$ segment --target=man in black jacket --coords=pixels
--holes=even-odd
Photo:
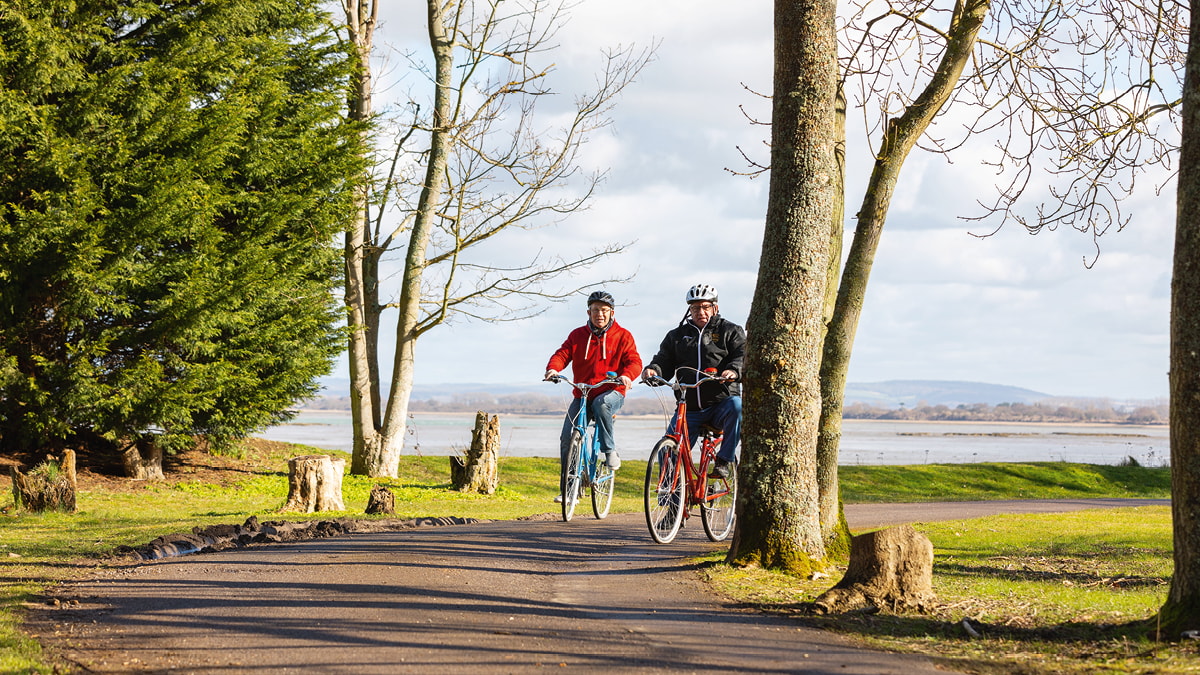
[[[644,379],[657,375],[689,384],[697,381],[699,372],[714,368],[726,382],[710,381],[686,392],[688,436],[694,440],[701,424],[708,424],[723,430],[723,439],[713,470],[714,475],[728,477],[736,460],[736,451],[740,438],[741,412],[740,379],[745,351],[745,333],[742,327],[721,317],[719,313],[717,290],[713,286],[698,284],[687,292],[688,313],[678,327],[668,332],[660,345],[658,352],[642,372]],[[673,419],[669,433],[673,432],[678,420]]]

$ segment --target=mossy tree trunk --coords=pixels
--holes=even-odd
[[[836,94],[834,115],[835,133],[834,157],[836,166],[833,211],[831,217],[830,240],[823,314],[822,342],[824,342],[836,308],[844,240],[845,196],[846,102],[843,85],[839,81]],[[840,514],[840,490],[838,470],[839,454],[839,438],[834,438],[832,443],[824,435],[830,427],[826,424],[823,411],[818,430],[817,451],[817,472],[818,498],[823,536],[827,555],[831,560],[844,560],[848,554],[851,535],[844,516],[838,515],[836,522],[829,522],[829,513]],[[824,372],[822,367],[821,374],[822,396],[825,390]],[[840,423],[835,429],[840,437]]]
[[[1177,200],[1177,217],[1171,298],[1170,381],[1170,436],[1174,554],[1174,571],[1168,597],[1159,614],[1159,636],[1164,639],[1177,641],[1185,631],[1200,631],[1200,25],[1194,10],[1190,27],[1183,96],[1182,131]]]
[[[816,470],[816,433],[820,409],[819,372],[824,298],[836,180],[834,114],[837,76],[835,18],[836,3],[829,0],[776,0],[770,190],[759,272],[747,328],[746,387],[736,529],[728,556],[730,563],[751,564],[803,573],[823,563],[825,552],[820,530]]]

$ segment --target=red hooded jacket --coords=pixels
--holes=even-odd
[[[638,377],[643,367],[632,334],[613,321],[608,329],[599,337],[594,334],[589,323],[572,331],[562,345],[549,359],[547,370],[562,371],[568,364],[572,365],[573,381],[593,384],[605,379],[607,372],[612,371],[633,380]],[[627,387],[619,385],[608,385],[591,391],[589,399],[615,388],[624,396]],[[577,399],[581,395],[578,389],[574,389],[574,395]]]

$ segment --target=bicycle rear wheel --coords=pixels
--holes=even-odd
[[[567,454],[563,460],[560,476],[561,502],[561,507],[563,521],[570,521],[579,500],[582,480],[581,469],[581,458],[583,439],[579,431],[575,430],[572,434]]]
[[[655,445],[648,462],[645,482],[644,501],[646,519],[652,538],[658,543],[668,543],[674,539],[681,525],[685,506],[686,480],[685,471],[681,465],[678,444],[673,439],[664,438]]]
[[[705,482],[705,498],[701,508],[701,519],[704,531],[709,539],[714,542],[724,540],[732,530],[735,522],[735,513],[737,486],[737,476],[736,465],[731,464],[729,479],[702,475],[701,480]]]
[[[603,519],[609,514],[615,487],[615,472],[610,468],[602,457],[598,455],[596,461],[596,471],[591,483],[591,499],[594,516],[598,519]]]

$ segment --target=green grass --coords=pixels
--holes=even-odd
[[[1151,642],[1152,619],[1166,598],[1172,567],[1171,515],[1168,507],[1152,506],[1055,514],[993,516],[971,520],[913,524],[935,544],[934,587],[938,602],[925,613],[850,614],[825,617],[809,614],[809,603],[839,580],[844,568],[833,569],[827,579],[801,580],[771,571],[732,568],[714,556],[707,572],[710,581],[725,595],[765,610],[792,615],[807,623],[853,636],[876,648],[927,654],[960,671],[987,673],[1200,673],[1200,645]],[[961,624],[965,618],[981,637],[970,638]]]
[[[839,466],[843,500],[847,503],[892,503],[938,501],[961,501],[1005,499],[1120,498],[1167,498],[1170,493],[1170,469],[1164,467],[1112,466],[1051,462],[1020,463],[934,464],[901,466]]]
[[[76,514],[15,512],[7,489],[0,497],[0,672],[53,672],[38,643],[20,632],[19,607],[35,598],[50,583],[83,575],[118,546],[138,546],[165,534],[218,523],[240,523],[253,514],[262,520],[362,516],[372,485],[385,484],[395,495],[396,517],[447,516],[505,519],[559,511],[552,500],[558,489],[558,467],[555,459],[507,458],[500,460],[500,490],[491,496],[461,494],[449,489],[449,460],[445,457],[402,457],[398,480],[346,476],[343,486],[345,513],[278,514],[287,496],[286,458],[326,450],[277,444],[270,454],[249,456],[216,475],[185,466],[180,470],[210,477],[147,483],[120,483],[117,489],[81,490]],[[956,524],[921,525],[938,547],[938,595],[980,603],[958,608],[985,622],[1002,623],[1008,603],[1037,601],[1037,615],[1047,621],[1107,621],[1115,617],[1145,616],[1161,603],[1164,558],[1169,563],[1169,522],[1163,531],[1162,516],[1150,509],[1145,526],[1159,532],[1151,542],[1135,518],[1121,521],[1120,532],[1111,532],[1101,514],[1079,521],[1045,515],[1045,531],[1032,526],[1035,521],[982,520]],[[1017,498],[1120,497],[1167,497],[1170,471],[1159,468],[1093,466],[1050,462],[1019,464],[929,465],[905,467],[841,467],[843,495],[846,502],[888,502]],[[802,602],[811,589],[794,578],[727,569],[720,582],[724,591],[777,609]],[[626,460],[619,476],[613,512],[640,512],[644,462]],[[1098,573],[1110,578],[1154,580],[1121,582],[1121,593],[1088,585],[1101,557],[1122,568]],[[1077,572],[1038,571],[1037,560],[1052,551],[1057,558],[1077,560]],[[910,620],[905,628],[919,644],[925,629],[938,636],[945,618]],[[590,517],[586,500],[577,512]],[[1062,582],[1088,579],[1074,588]],[[1009,574],[1011,564],[1025,576]],[[1070,532],[1084,532],[1087,536],[1065,536]],[[1101,548],[1085,549],[1090,541]]]

